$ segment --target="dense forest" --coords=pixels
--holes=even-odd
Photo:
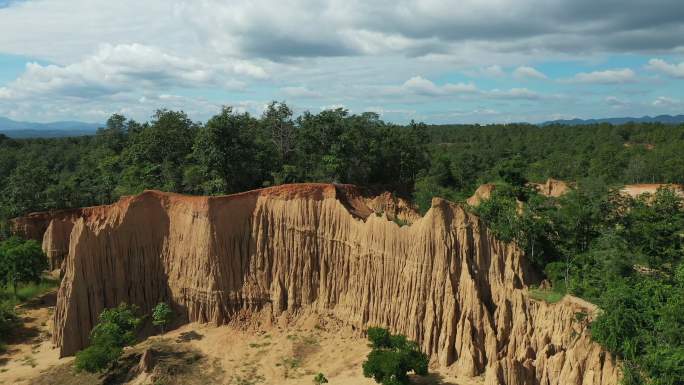
[[[66,138],[18,140],[0,136],[0,218],[6,219],[32,211],[110,203],[122,195],[138,193],[147,188],[194,194],[225,194],[282,183],[318,181],[356,184],[391,190],[404,195],[412,195],[424,211],[431,195],[441,195],[458,201],[469,196],[479,184],[499,180],[501,169],[514,165],[526,180],[543,181],[549,177],[572,181],[590,178],[599,179],[608,185],[631,183],[684,183],[684,125],[643,124],[570,126],[538,126],[526,124],[429,126],[413,123],[403,126],[383,122],[375,112],[352,115],[345,109],[326,110],[316,114],[306,112],[297,118],[286,104],[273,102],[259,118],[227,108],[204,123],[194,122],[182,111],[157,110],[150,122],[140,123],[115,114],[95,136]]]
[[[152,189],[195,194],[224,194],[277,184],[296,182],[325,182],[350,183],[391,191],[412,198],[422,212],[428,209],[433,195],[463,202],[484,181],[498,184],[491,198],[474,209],[500,239],[517,242],[542,277],[551,283],[551,290],[539,291],[546,301],[570,293],[592,301],[604,309],[591,326],[594,338],[625,361],[625,384],[684,385],[684,203],[672,190],[662,189],[652,196],[635,199],[619,195],[614,187],[629,183],[684,183],[684,125],[643,124],[567,126],[558,125],[538,126],[526,124],[429,126],[424,124],[397,125],[384,122],[374,112],[355,115],[341,108],[296,116],[288,106],[274,101],[259,118],[227,107],[204,123],[194,122],[182,111],[157,110],[150,122],[138,122],[114,114],[94,137],[13,140],[0,135],[0,218],[6,233],[6,219],[33,211],[111,203],[121,196]],[[573,182],[575,189],[559,198],[544,197],[528,186],[529,181],[541,182],[550,177]]]

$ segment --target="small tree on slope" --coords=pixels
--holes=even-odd
[[[160,302],[154,307],[152,315],[152,321],[155,326],[159,326],[161,329],[161,333],[164,334],[166,326],[172,321],[174,314],[168,304],[164,302]]]
[[[117,307],[110,309],[106,309],[99,315],[99,322],[93,329],[90,334],[90,346],[76,354],[75,365],[77,371],[97,372],[101,372],[105,370],[121,356],[124,347],[134,343],[136,330],[140,324],[141,319],[136,316],[137,308],[123,303]]]

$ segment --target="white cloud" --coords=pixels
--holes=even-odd
[[[402,96],[452,97],[457,96],[465,100],[486,100],[490,99],[513,100],[530,100],[549,99],[556,96],[543,95],[527,88],[513,88],[504,90],[500,89],[484,90],[479,89],[472,83],[449,83],[442,85],[438,85],[431,81],[420,76],[414,76],[398,87],[384,87],[385,95]]]
[[[514,88],[507,90],[503,90],[495,89],[488,92],[487,95],[493,98],[504,99],[522,99],[533,100],[540,99],[541,95],[536,92],[530,90],[526,88]]]
[[[468,0],[461,2],[429,0],[294,0],[286,2],[271,0],[144,0],[32,0],[14,2],[0,10],[0,54],[18,55],[37,61],[13,81],[0,85],[0,114],[22,114],[21,119],[95,119],[103,113],[125,109],[146,118],[161,103],[181,103],[176,99],[160,99],[160,95],[186,96],[187,108],[206,115],[217,104],[230,103],[254,111],[266,101],[280,94],[302,99],[313,98],[320,104],[342,103],[360,111],[363,105],[381,105],[386,111],[413,110],[428,120],[456,98],[465,111],[496,109],[504,116],[514,116],[505,108],[528,109],[515,117],[567,112],[584,116],[603,113],[590,103],[567,105],[551,104],[565,83],[620,84],[638,80],[631,68],[582,73],[570,80],[546,84],[548,95],[524,88],[510,89],[508,74],[518,79],[542,79],[546,76],[528,63],[555,62],[594,64],[619,53],[659,52],[662,56],[681,52],[684,29],[681,0],[662,0],[648,12],[643,12],[643,0],[623,0],[617,8],[614,1]],[[469,70],[483,81],[489,91],[468,83],[430,81]],[[677,78],[681,64],[652,60],[653,69]],[[503,100],[544,100],[550,103],[507,103]],[[209,102],[192,96],[208,94]],[[677,91],[669,91],[675,98],[683,98]],[[650,102],[639,105],[654,109]]]
[[[684,61],[677,64],[671,64],[661,59],[651,59],[647,66],[648,69],[659,72],[671,77],[680,78],[684,78]]]
[[[406,81],[399,87],[392,87],[388,88],[389,94],[405,93],[429,96],[436,96],[454,94],[465,94],[478,92],[477,87],[471,83],[449,83],[442,85],[437,85],[431,81],[420,76],[414,76]]]
[[[657,97],[653,102],[652,105],[656,107],[680,107],[684,106],[684,102],[680,100],[671,97],[663,96],[659,96],[661,97]]]
[[[291,87],[284,87],[280,89],[285,95],[296,98],[317,98],[322,95],[318,92],[314,91],[302,86],[295,86]]]
[[[547,79],[546,75],[534,68],[529,66],[520,66],[515,69],[513,73],[514,77],[521,79]]]
[[[632,69],[626,68],[621,69],[616,69],[590,72],[588,73],[584,72],[576,74],[572,79],[567,80],[568,82],[579,83],[602,84],[615,84],[630,83],[636,81],[636,74]]]
[[[232,90],[244,89],[245,83],[230,77],[248,73],[260,78],[266,74],[259,67],[241,62],[233,63],[208,64],[193,58],[184,58],[167,53],[156,47],[132,44],[130,45],[103,45],[95,54],[75,63],[63,66],[51,64],[43,65],[36,63],[27,63],[25,72],[7,86],[3,93],[5,97],[26,98],[41,96],[57,95],[80,98],[91,98],[138,90],[151,90],[159,88],[180,87],[191,88],[210,84]]]

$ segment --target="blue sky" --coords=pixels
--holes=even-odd
[[[184,109],[195,120],[205,120],[226,105],[258,115],[270,100],[285,100],[298,112],[344,106],[354,113],[377,111],[386,120],[403,123],[412,119],[432,123],[484,123],[523,121],[536,122],[560,118],[583,118],[684,113],[684,4],[679,0],[411,0],[289,0],[182,1],[178,0],[117,1],[89,0],[0,0],[0,116],[32,121],[76,120],[102,122],[113,113],[122,113],[134,119],[148,120],[156,108]]]

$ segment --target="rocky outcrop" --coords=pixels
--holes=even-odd
[[[12,233],[26,239],[30,239],[42,242],[45,234],[52,221],[74,222],[79,218],[89,215],[90,210],[98,208],[77,208],[75,209],[55,210],[51,211],[31,213],[25,216],[15,218],[10,220],[10,228]]]
[[[364,202],[376,215],[380,215],[384,214],[389,220],[396,221],[400,223],[412,223],[421,217],[415,206],[406,200],[395,196],[388,192],[372,197],[365,197]]]
[[[529,184],[535,187],[540,194],[548,197],[552,197],[556,198],[562,196],[570,190],[570,186],[566,182],[550,178],[544,183],[531,183]]]
[[[496,188],[496,185],[491,183],[487,183],[479,186],[473,194],[473,195],[466,200],[466,203],[471,206],[477,206],[484,200],[488,200],[491,196],[493,192]]]
[[[41,212],[31,213],[25,216],[12,219],[10,225],[12,234],[28,239],[34,240],[42,243],[42,248],[48,258],[49,267],[52,270],[60,268],[62,262],[67,254],[70,240],[70,235],[74,224],[78,219],[89,215],[89,211],[94,208],[78,208],[80,209],[57,210],[46,212]]]
[[[87,345],[89,332],[102,309],[127,301],[148,312],[158,301],[170,301],[187,320],[221,324],[256,313],[274,318],[312,311],[337,318],[359,329],[378,324],[416,340],[436,363],[461,376],[484,375],[487,384],[617,384],[618,371],[614,360],[589,339],[585,324],[575,313],[591,313],[591,306],[567,300],[551,305],[531,300],[525,293],[529,274],[523,254],[515,246],[495,240],[479,220],[459,206],[436,197],[429,212],[406,227],[388,219],[389,210],[371,209],[373,200],[364,196],[353,186],[306,184],[281,186],[222,197],[193,197],[149,191],[137,196],[125,198],[113,205],[89,209],[74,222],[54,317],[54,340],[63,355],[70,355]]]
[[[53,270],[60,268],[64,259],[68,253],[70,241],[70,235],[74,225],[76,218],[72,217],[66,218],[55,218],[50,221],[42,239],[42,248],[48,258],[50,269]]]
[[[569,184],[563,181],[550,178],[544,183],[535,183],[531,182],[527,185],[537,190],[538,193],[544,196],[556,198],[562,196],[570,190]],[[466,200],[467,204],[474,207],[478,206],[483,201],[489,199],[496,188],[496,185],[491,183],[487,183],[479,186],[471,197]]]

